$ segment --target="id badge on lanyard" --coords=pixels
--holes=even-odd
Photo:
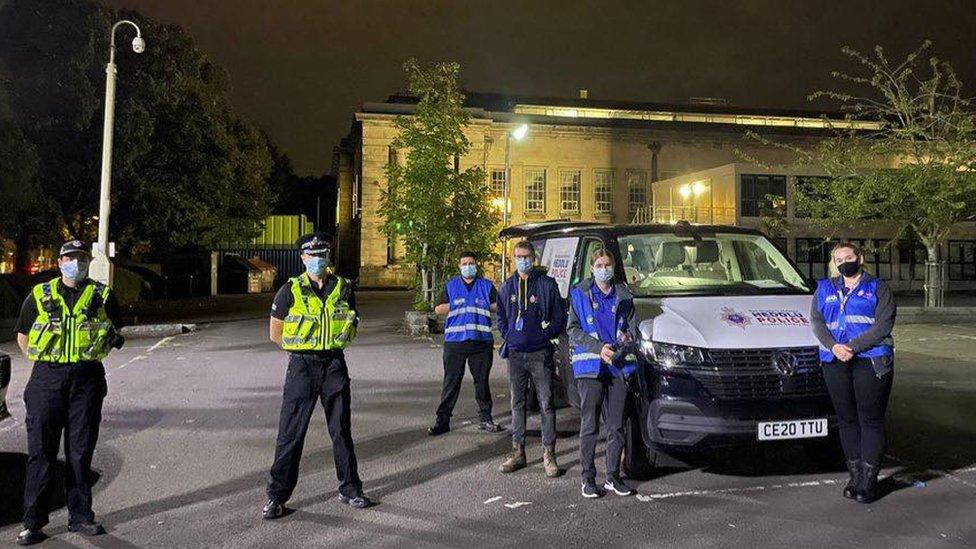
[[[519,295],[518,306],[519,304],[519,312],[515,322],[515,327],[516,331],[520,332],[523,330],[524,326],[523,312],[527,309],[527,297],[528,291],[527,284],[526,282],[525,295]],[[522,281],[520,281],[519,288],[519,294],[522,294]],[[523,300],[526,302],[523,307]]]

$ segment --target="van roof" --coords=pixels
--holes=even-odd
[[[647,224],[605,224],[593,222],[584,222],[564,220],[549,221],[525,224],[508,227],[499,232],[499,238],[528,238],[556,233],[561,234],[600,233],[612,236],[652,233],[668,233],[694,235],[694,234],[731,233],[763,235],[760,231],[752,229],[726,225],[706,225],[692,224],[686,221],[680,221],[674,224],[667,223]]]

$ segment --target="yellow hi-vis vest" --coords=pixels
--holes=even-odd
[[[324,302],[312,289],[312,283],[306,272],[297,277],[290,279],[293,302],[284,321],[282,336],[282,348],[289,351],[321,351],[345,348],[355,336],[357,315],[356,311],[350,308],[347,299],[350,283],[342,277],[337,277],[336,285]]]
[[[112,325],[106,314],[104,306],[110,291],[106,285],[94,281],[87,283],[72,310],[68,308],[64,299],[58,292],[58,279],[34,286],[32,293],[36,303],[37,316],[28,335],[28,358],[32,360],[60,363],[101,360],[109,353],[108,338]]]

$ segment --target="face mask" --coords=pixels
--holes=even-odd
[[[460,271],[463,278],[469,279],[473,279],[477,274],[477,265],[468,264],[460,266]]]
[[[597,281],[606,283],[610,281],[613,277],[614,271],[612,266],[608,267],[600,268],[593,268],[593,273],[594,277]]]
[[[316,276],[321,276],[325,271],[329,265],[329,259],[326,257],[320,257],[314,256],[307,259],[303,260],[308,274]]]
[[[532,270],[534,262],[531,258],[516,258],[516,268],[520,274],[528,274]]]
[[[852,277],[858,273],[860,269],[860,265],[857,260],[844,262],[837,266],[838,271],[845,277]]]
[[[70,280],[77,282],[85,280],[88,276],[89,262],[76,259],[64,262],[60,265],[60,269],[64,277]]]

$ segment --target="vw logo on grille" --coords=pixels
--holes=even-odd
[[[791,376],[795,374],[798,363],[797,357],[792,353],[788,351],[777,351],[773,356],[773,366],[784,376]]]

